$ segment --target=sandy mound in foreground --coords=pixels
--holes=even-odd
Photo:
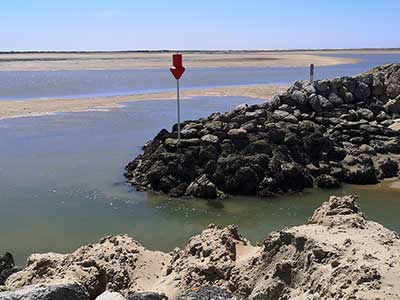
[[[149,291],[165,293],[171,299],[196,291],[206,286],[215,286],[230,292],[238,298],[258,299],[400,299],[400,239],[398,234],[373,221],[368,221],[355,204],[355,196],[332,197],[316,210],[307,224],[271,233],[260,247],[254,247],[239,234],[235,225],[224,228],[211,225],[200,234],[191,238],[184,249],[177,249],[169,254],[148,250],[126,235],[102,238],[99,243],[82,247],[71,254],[34,254],[29,258],[25,269],[10,276],[6,282],[5,288],[10,290],[33,284],[59,282],[76,282],[87,291],[90,299],[94,299],[105,290],[118,291],[125,295],[137,291]]]

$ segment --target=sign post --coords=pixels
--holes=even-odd
[[[312,83],[314,80],[314,64],[310,64],[310,82]]]
[[[178,132],[178,145],[180,142],[181,137],[180,118],[180,91],[179,80],[185,71],[185,69],[182,64],[182,55],[181,53],[177,53],[172,55],[172,66],[170,69],[171,72],[177,81],[177,118],[178,124],[177,122]]]

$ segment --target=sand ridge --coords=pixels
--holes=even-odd
[[[153,100],[171,100],[176,99],[176,92],[162,92],[156,93],[142,94],[123,96],[100,97],[73,99],[45,99],[10,101],[0,101],[0,119],[6,119],[22,117],[27,117],[56,114],[62,112],[78,112],[94,110],[104,110],[123,107],[125,102]],[[255,86],[235,86],[204,89],[182,90],[181,99],[183,100],[199,96],[221,97],[228,96],[233,96],[255,98],[264,100],[272,98],[273,95],[282,91],[286,90],[287,86],[257,85]]]

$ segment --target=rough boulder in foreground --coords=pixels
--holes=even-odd
[[[368,221],[356,205],[354,196],[332,197],[316,210],[307,224],[270,233],[260,247],[253,246],[239,234],[235,226],[221,228],[212,224],[200,234],[191,238],[183,249],[177,249],[168,254],[146,249],[126,235],[104,238],[99,243],[82,247],[71,254],[34,254],[29,258],[25,269],[10,276],[2,288],[9,291],[0,293],[0,299],[61,300],[66,295],[76,295],[76,299],[123,300],[158,300],[177,299],[181,300],[240,299],[260,300],[265,299],[283,300],[292,299],[354,299],[358,300],[375,299],[400,300],[400,239],[398,234],[372,221]],[[37,298],[28,297],[38,294]]]
[[[132,184],[143,190],[148,189],[164,192],[177,198],[185,195],[206,198],[214,198],[225,193],[268,197],[315,186],[323,188],[336,188],[342,183],[373,184],[385,178],[398,176],[400,147],[400,64],[392,64],[375,68],[357,77],[345,77],[313,82],[297,81],[285,93],[275,96],[272,101],[252,106],[243,105],[225,114],[215,113],[206,118],[184,122],[181,142],[178,147],[176,125],[171,133],[164,129],[151,141],[145,145],[144,152],[126,166],[126,176]]]

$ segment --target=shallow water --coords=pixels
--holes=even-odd
[[[175,101],[164,101],[131,102],[126,108],[113,110],[109,112],[87,112],[0,121],[0,252],[7,251],[14,253],[18,263],[23,264],[29,253],[54,251],[69,252],[84,244],[97,241],[100,237],[111,234],[127,233],[149,248],[171,251],[175,246],[183,246],[190,236],[199,232],[210,223],[239,225],[240,231],[253,242],[262,241],[266,234],[282,227],[303,223],[317,206],[332,193],[339,194],[356,193],[361,195],[360,205],[370,218],[377,220],[391,228],[400,231],[400,200],[397,193],[384,187],[362,188],[347,186],[343,189],[332,191],[311,190],[298,195],[269,200],[241,197],[229,199],[222,202],[209,202],[202,200],[172,200],[151,194],[137,192],[125,184],[122,174],[124,165],[141,151],[140,147],[163,127],[169,128],[175,119]],[[199,97],[182,102],[182,119],[191,119],[201,117],[215,111],[226,111],[241,103],[258,103],[253,99],[228,97],[216,98]]]
[[[11,100],[41,98],[52,98],[57,97],[68,98],[134,94],[147,92],[168,91],[175,89],[175,83],[168,69],[147,69],[145,70],[90,70],[68,71],[6,71],[0,72],[0,100]],[[264,67],[260,68],[189,68],[181,80],[183,88],[198,88],[222,86],[253,84],[289,84],[296,80],[308,78],[309,71],[307,67]],[[360,63],[325,67],[316,67],[316,78],[322,78],[355,75],[364,72],[377,65],[400,62],[400,54],[337,54],[336,56],[359,58],[363,59]]]
[[[346,186],[342,189],[331,191],[317,189],[306,191],[300,195],[287,196],[271,200],[237,197],[220,202],[209,202],[202,200],[174,200],[148,193],[140,193],[125,184],[122,174],[124,165],[139,153],[142,145],[163,127],[170,128],[175,120],[175,101],[145,101],[126,104],[126,108],[109,111],[88,112],[6,120],[0,120],[0,252],[9,251],[14,254],[18,263],[23,264],[29,253],[54,251],[69,252],[84,244],[97,241],[100,237],[110,234],[127,233],[148,247],[168,251],[177,246],[183,246],[190,236],[199,232],[210,223],[239,225],[240,231],[253,242],[262,241],[266,234],[286,226],[304,223],[316,207],[331,194],[344,194],[355,193],[360,195],[359,204],[370,218],[400,232],[400,201],[399,192],[389,188],[389,182],[381,186],[366,187]],[[0,72],[0,99],[50,97],[72,97],[90,95],[121,94],[141,91],[166,90],[173,88],[174,84],[167,70],[143,70],[139,71],[72,71],[50,72]],[[188,88],[224,85],[270,83],[288,83],[298,79],[307,78],[308,68],[237,68],[233,69],[195,69],[185,74],[183,85]],[[191,119],[201,117],[215,111],[226,111],[241,103],[257,103],[254,99],[234,97],[216,98],[198,97],[182,102],[182,119]],[[357,64],[317,68],[317,78],[357,74],[381,63],[400,62],[400,55],[355,55],[366,60]]]

